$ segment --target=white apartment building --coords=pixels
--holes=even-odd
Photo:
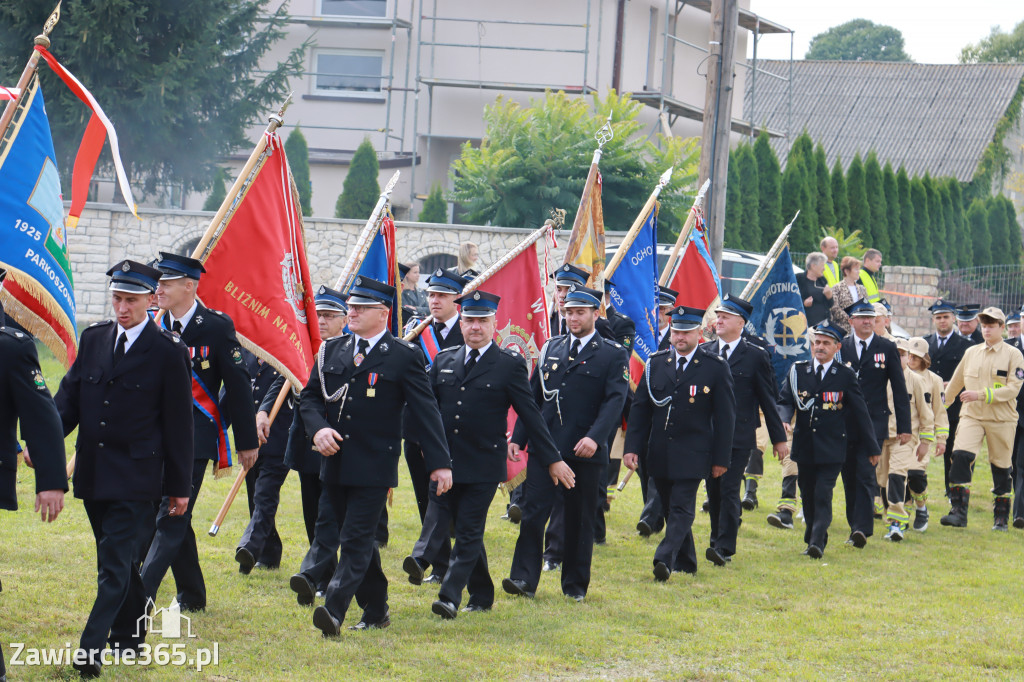
[[[368,136],[379,154],[382,187],[397,168],[402,177],[392,197],[399,218],[415,218],[432,185],[450,189],[449,168],[464,142],[478,143],[484,133],[482,109],[499,95],[525,104],[548,88],[574,94],[601,93],[616,85],[646,105],[641,116],[648,132],[668,127],[676,136],[700,136],[704,106],[706,59],[711,25],[710,0],[391,0],[290,0],[287,36],[267,54],[268,63],[280,61],[295,47],[309,40],[303,75],[291,83],[295,98],[285,117],[282,138],[299,125],[309,143],[314,215],[331,217],[355,148]],[[743,121],[743,92],[752,68],[743,57],[754,35],[771,40],[790,40],[789,30],[748,11],[750,0],[740,0],[740,27],[737,32],[733,127],[735,137],[750,133],[750,121]],[[205,196],[188,196],[178,207],[200,209]],[[248,155],[247,148],[226,163],[236,173]],[[263,125],[252,127],[250,138],[255,143]]]

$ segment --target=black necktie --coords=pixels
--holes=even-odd
[[[721,354],[722,358],[727,360],[728,359],[729,351],[729,344],[724,344],[722,347]]]
[[[437,336],[439,341],[443,341],[445,337],[444,338],[443,332],[446,326],[443,322],[434,322],[433,324]]]
[[[580,343],[579,339],[575,339],[572,344],[569,355],[569,361],[572,362],[577,356],[579,352],[580,348]]]
[[[562,318],[560,324],[560,334],[563,335],[567,334],[567,324],[565,318]]]
[[[477,363],[479,355],[480,354],[478,349],[471,349],[468,354],[468,358],[465,364],[465,368],[467,376],[471,372],[473,368]]]
[[[365,339],[360,339],[357,346],[358,350],[354,358],[354,363],[357,367],[364,361],[369,349],[369,342]]]
[[[125,356],[126,348],[127,336],[125,332],[122,332],[119,336],[113,354],[113,362],[115,365]]]
[[[676,375],[678,379],[682,374],[685,369],[686,365],[686,360],[685,356],[678,357],[676,368]]]
[[[823,365],[818,365],[816,372],[816,388],[822,382],[824,369]]]
[[[943,348],[946,341],[946,337],[939,337],[938,349],[942,349]]]
[[[176,334],[180,335],[182,331],[182,327],[181,322],[176,320],[172,324],[172,331]]]
[[[864,340],[860,340],[861,353],[860,354],[860,361],[862,364],[865,360],[865,357],[867,352],[866,343]]]

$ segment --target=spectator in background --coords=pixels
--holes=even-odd
[[[402,304],[403,308],[421,318],[425,317],[429,314],[429,310],[426,292],[418,288],[418,284],[420,276],[420,265],[414,261],[406,264],[399,264],[399,270],[402,277]]]
[[[458,260],[458,271],[460,274],[471,269],[478,269],[477,265],[479,257],[479,250],[478,245],[473,242],[467,241],[460,245]]]
[[[1008,339],[1013,339],[1021,335],[1021,315],[1020,311],[1014,311],[1008,314],[1006,326]]]
[[[847,256],[841,260],[840,269],[843,278],[838,284],[832,287],[832,300],[830,316],[833,325],[843,330],[847,335],[850,331],[850,324],[845,309],[853,303],[866,298],[866,292],[864,286],[859,281],[861,266],[861,261],[853,257]]]
[[[827,261],[824,266],[823,272],[827,286],[831,287],[839,283],[841,279],[840,262],[836,260],[838,256],[839,248],[838,241],[832,237],[825,237],[820,242],[819,247],[827,259]]]
[[[869,249],[864,253],[863,265],[859,275],[861,284],[864,286],[867,300],[873,304],[878,302],[881,298],[876,280],[880,269],[882,265],[882,253],[876,249]]]
[[[828,317],[833,293],[824,276],[827,260],[826,255],[821,252],[812,252],[807,255],[805,261],[805,272],[795,275],[805,309],[808,327],[814,326]]]

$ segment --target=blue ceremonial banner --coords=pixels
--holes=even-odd
[[[636,332],[630,359],[630,383],[634,389],[639,381],[648,358],[657,348],[658,312],[658,267],[656,253],[657,216],[658,208],[655,204],[611,277],[610,296],[614,308],[634,321]]]
[[[77,353],[76,306],[68,253],[61,188],[49,126],[38,78],[34,77],[19,99],[16,113],[5,138],[0,144],[0,265],[9,271],[3,292],[3,303],[9,315],[42,341],[66,367],[71,365]]]
[[[381,220],[380,226],[360,267],[358,274],[387,284],[396,287],[396,293],[392,304],[389,331],[396,335],[401,334],[401,301],[400,280],[397,269],[397,259],[395,247],[396,229],[388,206],[387,213]]]
[[[810,346],[805,312],[793,269],[788,243],[780,253],[776,261],[761,284],[749,298],[754,308],[747,326],[748,330],[764,338],[772,348],[772,359],[777,385],[781,390],[781,383],[794,362],[810,359]]]

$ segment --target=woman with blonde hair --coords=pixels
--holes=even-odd
[[[839,283],[832,287],[832,301],[830,313],[830,318],[833,325],[843,330],[847,335],[850,331],[849,319],[845,311],[847,307],[860,300],[866,298],[866,290],[859,280],[860,271],[862,263],[856,258],[849,256],[844,256],[840,264],[840,270],[842,277]]]
[[[479,249],[477,244],[467,240],[460,245],[457,268],[460,274],[471,269],[477,269],[477,264],[479,257]]]

